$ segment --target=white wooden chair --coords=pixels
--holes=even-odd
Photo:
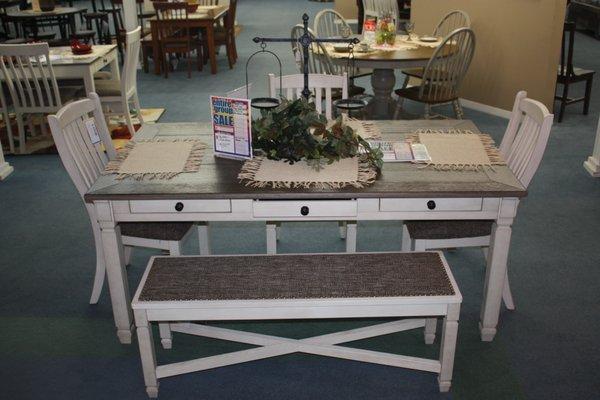
[[[7,134],[9,142],[9,151],[14,154],[15,152],[14,140],[12,130],[11,123],[8,111],[8,108],[4,94],[2,90],[0,90],[0,106],[2,115],[2,119],[6,126]]]
[[[43,115],[56,112],[61,108],[63,103],[62,98],[70,97],[76,92],[77,88],[69,87],[59,89],[49,56],[49,47],[47,43],[35,43],[31,44],[0,44],[0,66],[11,97],[17,123],[19,139],[19,153],[26,153],[26,145],[25,118],[27,118],[31,135],[35,135],[34,127],[31,119],[33,115]],[[8,131],[9,147],[14,151],[14,139],[11,131]],[[42,133],[46,135],[46,127],[43,121],[41,127]]]
[[[308,68],[310,74],[338,74],[338,70],[333,64],[328,53],[322,43],[314,43],[309,48],[309,59]],[[302,24],[298,24],[292,28],[290,37],[293,39],[291,43],[292,51],[297,66],[300,73],[303,73],[303,62],[304,60],[303,49],[298,41],[304,33],[304,29]],[[317,38],[314,32],[311,28],[308,28],[308,34],[313,39]]]
[[[542,103],[528,98],[526,91],[522,91],[517,94],[510,121],[499,148],[509,167],[523,185],[527,188],[533,177],[542,159],[553,122],[553,116]],[[490,242],[493,221],[406,221],[403,228],[402,245],[402,251],[421,251],[435,249],[466,247],[482,247],[487,259],[487,252]],[[503,298],[505,305],[510,310],[514,309],[514,303],[508,279],[508,274],[506,274],[504,283]]]
[[[62,162],[82,198],[87,191],[103,171],[108,161],[116,158],[116,152],[111,140],[98,96],[94,93],[90,93],[89,98],[79,100],[67,105],[56,114],[48,116],[48,120],[53,137]],[[131,255],[132,247],[143,247],[166,250],[172,255],[181,255],[181,243],[191,232],[193,223],[120,223],[126,261],[127,264]],[[105,275],[105,264],[101,239],[101,234],[94,206],[88,203],[84,203],[92,226],[96,249],[96,270],[90,304],[96,304],[101,293]],[[92,120],[98,134],[98,141],[94,142],[89,132],[90,126]]]
[[[329,38],[336,37],[341,38],[344,29],[348,29],[350,33],[352,32],[351,27],[341,14],[332,9],[325,9],[316,14],[314,21],[314,31],[317,37],[322,38]]]
[[[309,87],[313,94],[316,108],[319,113],[324,113],[327,119],[332,119],[333,115],[333,98],[332,94],[334,89],[342,90],[342,98],[348,98],[348,81],[346,73],[339,75],[315,74],[309,74]],[[292,75],[286,75],[281,77],[282,90],[284,97],[291,100],[302,97],[302,90],[304,86],[304,78],[303,74],[294,74]],[[279,97],[280,81],[279,77],[269,73],[269,92],[271,97]],[[323,99],[325,102],[325,110],[323,110]]]
[[[131,135],[135,133],[129,106],[132,101],[135,107],[139,121],[143,124],[143,120],[137,90],[137,68],[139,60],[140,47],[141,43],[141,26],[134,30],[126,33],[126,49],[122,76],[121,81],[105,80],[95,80],[96,91],[105,110],[105,114],[112,115],[124,115],[127,126]]]

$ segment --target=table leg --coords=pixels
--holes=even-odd
[[[124,253],[121,238],[120,228],[112,218],[112,214],[111,207],[109,202],[97,202],[95,205],[101,231],[101,237],[105,261],[107,277],[114,318],[117,330],[117,335],[120,342],[124,344],[130,344],[134,328],[131,307],[131,301],[124,259]]]
[[[211,68],[211,74],[217,74],[216,53],[214,37],[214,28],[212,24],[211,24],[206,27],[207,35],[207,43]]]
[[[484,288],[484,297],[481,309],[481,320],[479,325],[482,341],[492,341],[497,331],[497,327],[502,300],[502,296],[505,278],[512,230],[511,226],[517,209],[518,203],[518,199],[502,199],[498,218],[493,227],[490,242],[490,248],[488,252],[486,274]]]
[[[83,76],[85,91],[86,89],[86,94],[88,94],[92,92],[95,92],[95,84],[92,69],[88,68],[85,72]]]
[[[111,72],[111,76],[113,81],[120,82],[120,74],[118,56],[116,56],[110,61],[109,66]]]
[[[154,69],[154,73],[159,76],[161,72],[161,65],[162,61],[160,53],[160,44],[158,38],[158,32],[157,25],[151,22],[152,49]]]
[[[374,94],[374,98],[370,105],[373,119],[390,119],[391,113],[393,109],[394,101],[391,96],[393,90],[396,82],[395,74],[393,69],[374,69],[371,79],[371,82]]]

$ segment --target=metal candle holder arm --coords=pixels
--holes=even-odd
[[[344,38],[317,38],[313,39],[309,34],[308,29],[308,23],[309,17],[306,13],[302,15],[303,23],[304,33],[297,41],[303,48],[303,64],[304,86],[302,93],[303,97],[308,100],[310,96],[311,92],[309,88],[309,74],[308,70],[309,56],[309,47],[314,43],[341,43],[356,44],[360,42],[360,40],[356,38],[342,39]],[[270,38],[256,37],[252,39],[256,43],[260,43],[263,45],[268,42],[284,42],[291,43],[297,40],[290,37],[291,38]],[[281,68],[281,62],[280,65],[280,80],[282,75]],[[248,63],[246,66],[246,77],[247,75],[247,69]],[[264,46],[261,51],[265,51]],[[247,81],[245,85],[249,85]],[[281,91],[281,84],[280,86],[280,93]]]

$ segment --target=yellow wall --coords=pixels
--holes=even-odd
[[[358,19],[358,8],[356,0],[335,0],[335,4],[333,8],[341,14],[344,18],[349,19]]]
[[[529,96],[543,102],[552,110],[553,101],[566,4],[565,0],[412,0],[412,18],[417,33],[431,33],[443,15],[452,10],[461,9],[470,15],[477,42],[476,52],[467,77],[463,83],[461,97],[481,103],[511,111],[515,95],[520,90],[527,90]]]

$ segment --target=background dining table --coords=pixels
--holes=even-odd
[[[171,21],[177,25],[173,28],[183,28],[187,25],[188,28],[202,29],[206,34],[206,41],[211,70],[211,74],[216,74],[217,70],[216,51],[214,33],[215,25],[227,14],[228,6],[199,6],[197,10],[192,13],[188,13],[188,20],[176,19]],[[161,59],[160,48],[158,28],[156,17],[150,19],[154,66],[154,71],[158,76],[161,72],[161,62],[157,61]]]
[[[491,341],[496,334],[510,244],[511,228],[520,199],[528,193],[507,166],[496,166],[492,169],[472,171],[443,171],[405,163],[385,163],[380,175],[373,185],[362,188],[347,187],[342,189],[314,188],[263,189],[245,186],[237,177],[244,162],[214,157],[212,153],[213,139],[211,125],[207,123],[174,123],[170,124],[146,124],[134,135],[134,140],[200,139],[208,146],[198,172],[180,174],[172,179],[135,180],[131,178],[119,180],[113,175],[102,175],[84,196],[85,201],[94,205],[101,230],[102,249],[104,254],[111,300],[118,338],[123,343],[129,343],[134,329],[128,280],[121,243],[119,222],[178,221],[292,221],[443,220],[485,219],[494,221],[481,314],[480,332],[482,340]],[[401,139],[419,129],[460,129],[478,132],[477,127],[469,120],[414,120],[410,121],[377,121],[378,125],[384,139]],[[299,210],[304,207],[310,208],[310,214],[303,214]]]
[[[39,28],[40,22],[44,21],[45,26],[57,26],[62,39],[69,39],[71,35],[76,32],[76,27],[75,16],[86,12],[87,8],[77,7],[60,7],[60,6],[51,11],[32,10],[32,9],[7,11],[7,17],[14,22],[18,22],[22,25],[27,25],[32,31],[35,37]]]
[[[373,119],[390,119],[394,112],[396,103],[392,97],[392,93],[396,85],[395,70],[400,69],[425,66],[433,54],[436,48],[432,45],[416,45],[419,47],[412,49],[374,49],[364,52],[359,50],[359,45],[355,47],[350,65],[360,69],[372,69],[371,81],[374,97],[367,108],[367,115]],[[327,45],[333,63],[344,67],[348,65],[349,52],[337,52]],[[418,42],[407,42],[399,36],[396,43],[410,45]]]

